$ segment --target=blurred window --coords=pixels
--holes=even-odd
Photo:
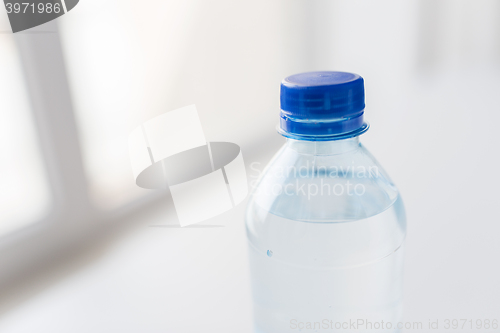
[[[133,127],[130,119],[140,114],[162,113],[169,110],[164,98],[171,87],[166,87],[166,80],[165,67],[180,63],[178,59],[162,57],[161,47],[176,38],[183,40],[186,36],[179,26],[184,20],[181,14],[190,2],[178,1],[150,1],[147,6],[138,6],[136,1],[101,1],[91,0],[83,2],[67,17],[61,17],[59,21],[62,43],[77,121],[90,198],[94,205],[106,209],[116,208],[150,192],[135,185],[132,173],[128,150],[128,136]],[[157,52],[150,50],[152,45],[157,47]],[[152,21],[161,26],[155,27],[151,26]],[[170,53],[176,55],[175,49]]]
[[[143,6],[132,0],[87,0],[81,2],[75,10],[58,20],[77,121],[91,200],[102,208],[110,209],[125,204],[134,198],[150,191],[135,186],[128,154],[128,135],[134,128],[152,117],[186,105],[196,104],[207,140],[232,141],[244,146],[246,142],[255,142],[256,126],[260,133],[274,137],[275,115],[279,108],[277,92],[281,78],[303,62],[303,51],[300,47],[305,19],[300,19],[305,3],[291,4],[287,1],[270,2],[262,0],[250,1],[216,0],[208,2],[201,0],[150,0]],[[249,90],[254,97],[249,98]]]
[[[1,103],[0,116],[0,236],[1,236],[41,220],[47,214],[51,200],[47,177],[38,143],[39,141],[25,84],[22,69],[15,42],[5,13],[1,13],[0,18],[0,97]]]

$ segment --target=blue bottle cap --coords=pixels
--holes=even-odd
[[[362,120],[365,106],[364,95],[364,81],[362,77],[352,73],[328,71],[303,73],[290,76],[284,79],[281,84],[281,107],[280,122],[278,130],[283,136],[296,139],[317,141],[342,139],[359,135],[363,133],[368,129],[369,125]]]

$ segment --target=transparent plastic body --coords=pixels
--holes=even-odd
[[[406,231],[406,220],[403,204],[397,189],[380,165],[359,142],[359,137],[333,141],[301,141],[289,139],[262,173],[252,193],[246,213],[246,226],[249,245],[255,324],[255,331],[265,333],[325,330],[340,332],[347,331],[373,331],[396,332],[401,315],[403,248]]]

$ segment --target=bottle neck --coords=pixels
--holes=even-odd
[[[360,145],[359,136],[348,138],[347,139],[327,141],[315,141],[299,140],[288,138],[286,144],[289,148],[295,150],[300,154],[311,155],[334,155],[343,154],[358,149]]]

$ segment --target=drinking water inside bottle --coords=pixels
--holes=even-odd
[[[383,321],[397,323],[401,315],[403,242],[406,230],[405,214],[401,198],[384,171],[360,143],[358,137],[344,140],[331,142],[306,142],[289,140],[263,174],[252,196],[247,212],[246,221],[249,246],[254,308],[255,326],[262,332],[283,332],[294,331],[307,325],[321,329],[343,330],[334,326],[351,321],[373,323]],[[363,333],[363,326],[355,330]]]
[[[266,215],[266,221],[257,221],[262,214],[262,208],[255,204],[248,218],[254,220],[253,225],[267,228],[266,238],[261,241],[251,240],[249,248],[254,300],[254,318],[256,328],[263,332],[295,332],[301,327],[306,328],[308,322],[312,328],[328,329],[341,328],[341,323],[361,320],[374,323],[382,320],[396,324],[400,319],[402,291],[401,281],[403,252],[403,247],[386,238],[383,232],[378,232],[379,242],[369,242],[375,230],[383,230],[398,234],[404,234],[404,226],[399,225],[398,217],[402,212],[399,198],[393,205],[379,214],[365,219],[349,222],[324,222],[316,223],[290,220],[273,214]],[[356,332],[364,332],[363,327],[359,326]],[[271,250],[272,258],[268,254]]]

